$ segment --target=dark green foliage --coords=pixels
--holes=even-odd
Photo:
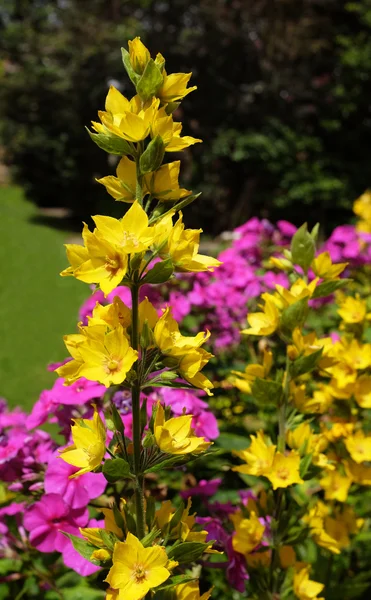
[[[79,218],[98,211],[101,203],[120,213],[122,205],[113,203],[94,179],[114,172],[115,162],[93,145],[84,128],[91,119],[97,120],[97,107],[103,108],[109,82],[116,82],[124,93],[133,93],[123,69],[120,47],[138,33],[154,55],[159,51],[165,54],[167,71],[194,71],[192,82],[199,90],[188,97],[175,117],[184,121],[184,133],[204,139],[204,143],[183,154],[182,185],[204,190],[203,198],[192,207],[191,226],[203,225],[211,234],[235,226],[255,214],[273,219],[285,217],[298,223],[303,222],[303,210],[310,226],[320,219],[327,228],[345,220],[353,199],[371,184],[369,175],[371,119],[369,106],[371,62],[371,1],[361,0],[348,4],[345,0],[289,0],[279,3],[214,0],[67,0],[63,1],[4,0],[0,12],[0,32],[2,40],[1,90],[0,95],[1,137],[6,153],[29,197],[42,206],[69,206]]]

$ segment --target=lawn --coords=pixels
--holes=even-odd
[[[11,406],[19,405],[29,410],[42,390],[53,385],[55,375],[46,370],[47,364],[63,359],[66,355],[62,337],[67,333],[75,331],[79,306],[87,295],[88,291],[85,285],[71,278],[61,278],[58,273],[67,266],[64,245],[71,233],[33,221],[39,210],[25,199],[21,189],[14,187],[0,188],[0,275],[0,395],[8,400]]]

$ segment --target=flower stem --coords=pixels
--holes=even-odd
[[[144,482],[144,478],[141,472],[141,426],[140,403],[140,395],[141,383],[139,379],[139,361],[137,361],[136,366],[137,377],[132,387],[132,405],[133,427],[133,445],[134,463],[135,485],[135,498],[137,529],[137,534],[140,540],[145,534],[145,515],[144,490],[143,486]],[[139,321],[138,317],[139,301],[139,286],[135,281],[131,287],[132,307],[132,324],[131,343],[134,350],[139,350]]]
[[[287,354],[286,359],[285,380],[282,399],[279,406],[278,427],[277,450],[283,454],[286,448],[286,416],[287,408],[290,392],[290,360]],[[273,593],[277,591],[277,584],[276,571],[278,566],[279,554],[279,548],[280,544],[275,532],[273,534],[273,545],[271,559],[269,581],[269,587],[271,592]],[[284,490],[281,488],[274,493],[275,500],[274,519],[277,527],[280,523],[282,508],[284,497]]]

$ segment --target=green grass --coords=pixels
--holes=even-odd
[[[43,389],[51,387],[56,376],[46,370],[47,364],[64,358],[67,354],[62,340],[63,334],[75,332],[79,306],[89,294],[87,286],[71,278],[61,278],[58,273],[67,266],[64,245],[69,233],[31,221],[38,214],[37,208],[25,200],[22,191],[16,187],[0,188],[0,395],[8,400],[11,406],[19,405],[29,410]]]

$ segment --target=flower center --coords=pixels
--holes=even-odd
[[[113,273],[115,273],[119,268],[120,267],[120,263],[118,259],[112,258],[108,256],[106,256],[105,269],[110,272]]]
[[[107,369],[110,373],[111,372],[117,371],[119,367],[119,361],[114,359],[111,359],[106,362]]]
[[[133,577],[135,581],[135,582],[139,584],[144,582],[147,578],[147,572],[143,565],[139,564],[138,564],[134,566]]]
[[[283,480],[287,480],[289,477],[290,473],[289,469],[285,468],[286,467],[282,467],[277,470],[277,477]]]
[[[140,243],[136,235],[130,232],[125,231],[124,230],[123,235],[122,245],[130,244],[134,246],[134,247],[138,247]]]

